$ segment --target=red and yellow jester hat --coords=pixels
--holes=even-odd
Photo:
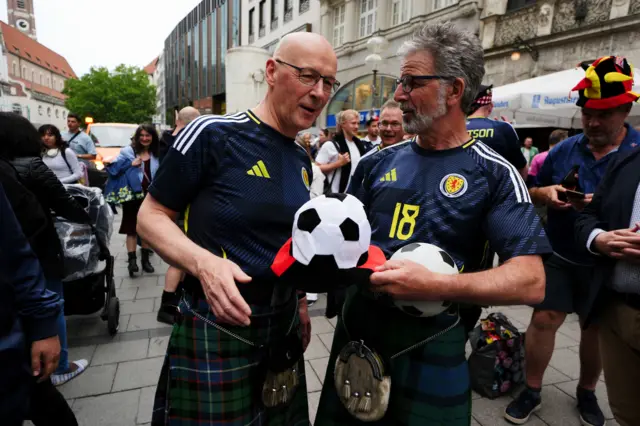
[[[640,94],[636,93],[632,91],[633,81],[633,68],[623,56],[606,56],[596,60],[590,65],[583,64],[583,67],[586,71],[585,78],[574,87],[571,91],[579,91],[579,98],[576,105],[580,107],[596,109],[610,109],[625,104],[635,102],[640,98]]]

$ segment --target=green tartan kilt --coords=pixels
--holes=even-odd
[[[194,301],[188,294],[180,303],[182,318],[174,326],[169,342],[156,393],[153,410],[152,425],[211,426],[309,426],[306,384],[304,373],[304,360],[300,360],[299,386],[291,403],[287,407],[266,409],[260,400],[263,382],[265,351],[249,345],[225,333],[197,318],[187,308],[184,303],[186,299],[194,311],[215,323],[215,317],[206,301],[201,299]],[[297,306],[295,299],[284,308],[275,313],[272,308],[252,306],[252,325],[248,327],[223,326],[228,330],[252,342],[259,344],[282,340],[294,320],[293,328],[299,333]]]
[[[448,332],[424,345],[396,358],[390,363],[386,361],[387,372],[391,377],[391,388],[389,405],[386,415],[380,421],[364,423],[351,416],[343,406],[336,391],[333,376],[336,359],[341,349],[351,340],[363,340],[366,345],[381,354],[385,360],[392,355],[446,328],[455,322],[456,314],[444,313],[435,317],[418,319],[407,315],[396,309],[386,307],[360,294],[347,298],[344,317],[339,317],[335,332],[329,361],[314,426],[339,425],[343,426],[360,425],[391,426],[469,426],[471,421],[471,398],[469,376],[465,355],[465,334],[462,322]],[[345,318],[349,334],[345,331],[344,322]]]

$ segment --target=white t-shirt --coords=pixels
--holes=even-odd
[[[339,152],[338,151],[335,144],[331,141],[327,141],[322,146],[316,158],[316,162],[320,164],[330,164],[337,161]],[[350,178],[353,175],[360,159],[360,153],[355,142],[347,141],[347,145],[349,149],[351,164]],[[339,192],[340,181],[341,179],[342,167],[330,173],[325,177],[331,184],[331,191],[335,193]]]
[[[367,141],[371,143],[375,146],[379,145],[382,141],[381,137],[379,135],[376,139],[372,140],[370,139],[368,135],[361,140],[366,141]]]

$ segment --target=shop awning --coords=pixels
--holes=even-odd
[[[515,119],[514,127],[544,127],[581,128],[580,110],[575,104],[578,98],[578,92],[569,92],[584,76],[585,71],[581,68],[574,68],[494,88],[493,93],[494,111],[492,115],[503,115],[512,120]],[[640,117],[640,106],[636,103],[632,109],[631,115]],[[634,91],[640,92],[640,79],[636,78]]]

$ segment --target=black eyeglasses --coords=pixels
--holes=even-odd
[[[322,78],[323,82],[323,89],[325,93],[335,93],[341,85],[335,78],[324,76],[319,73],[315,70],[311,68],[304,68],[296,66],[275,58],[275,62],[286,65],[296,70],[298,74],[299,81],[304,84],[310,86],[315,86]]]
[[[451,76],[429,75],[406,75],[396,80],[396,84],[401,85],[404,93],[409,93],[416,87],[415,82],[417,80],[434,80],[438,79],[453,80],[456,78]]]

